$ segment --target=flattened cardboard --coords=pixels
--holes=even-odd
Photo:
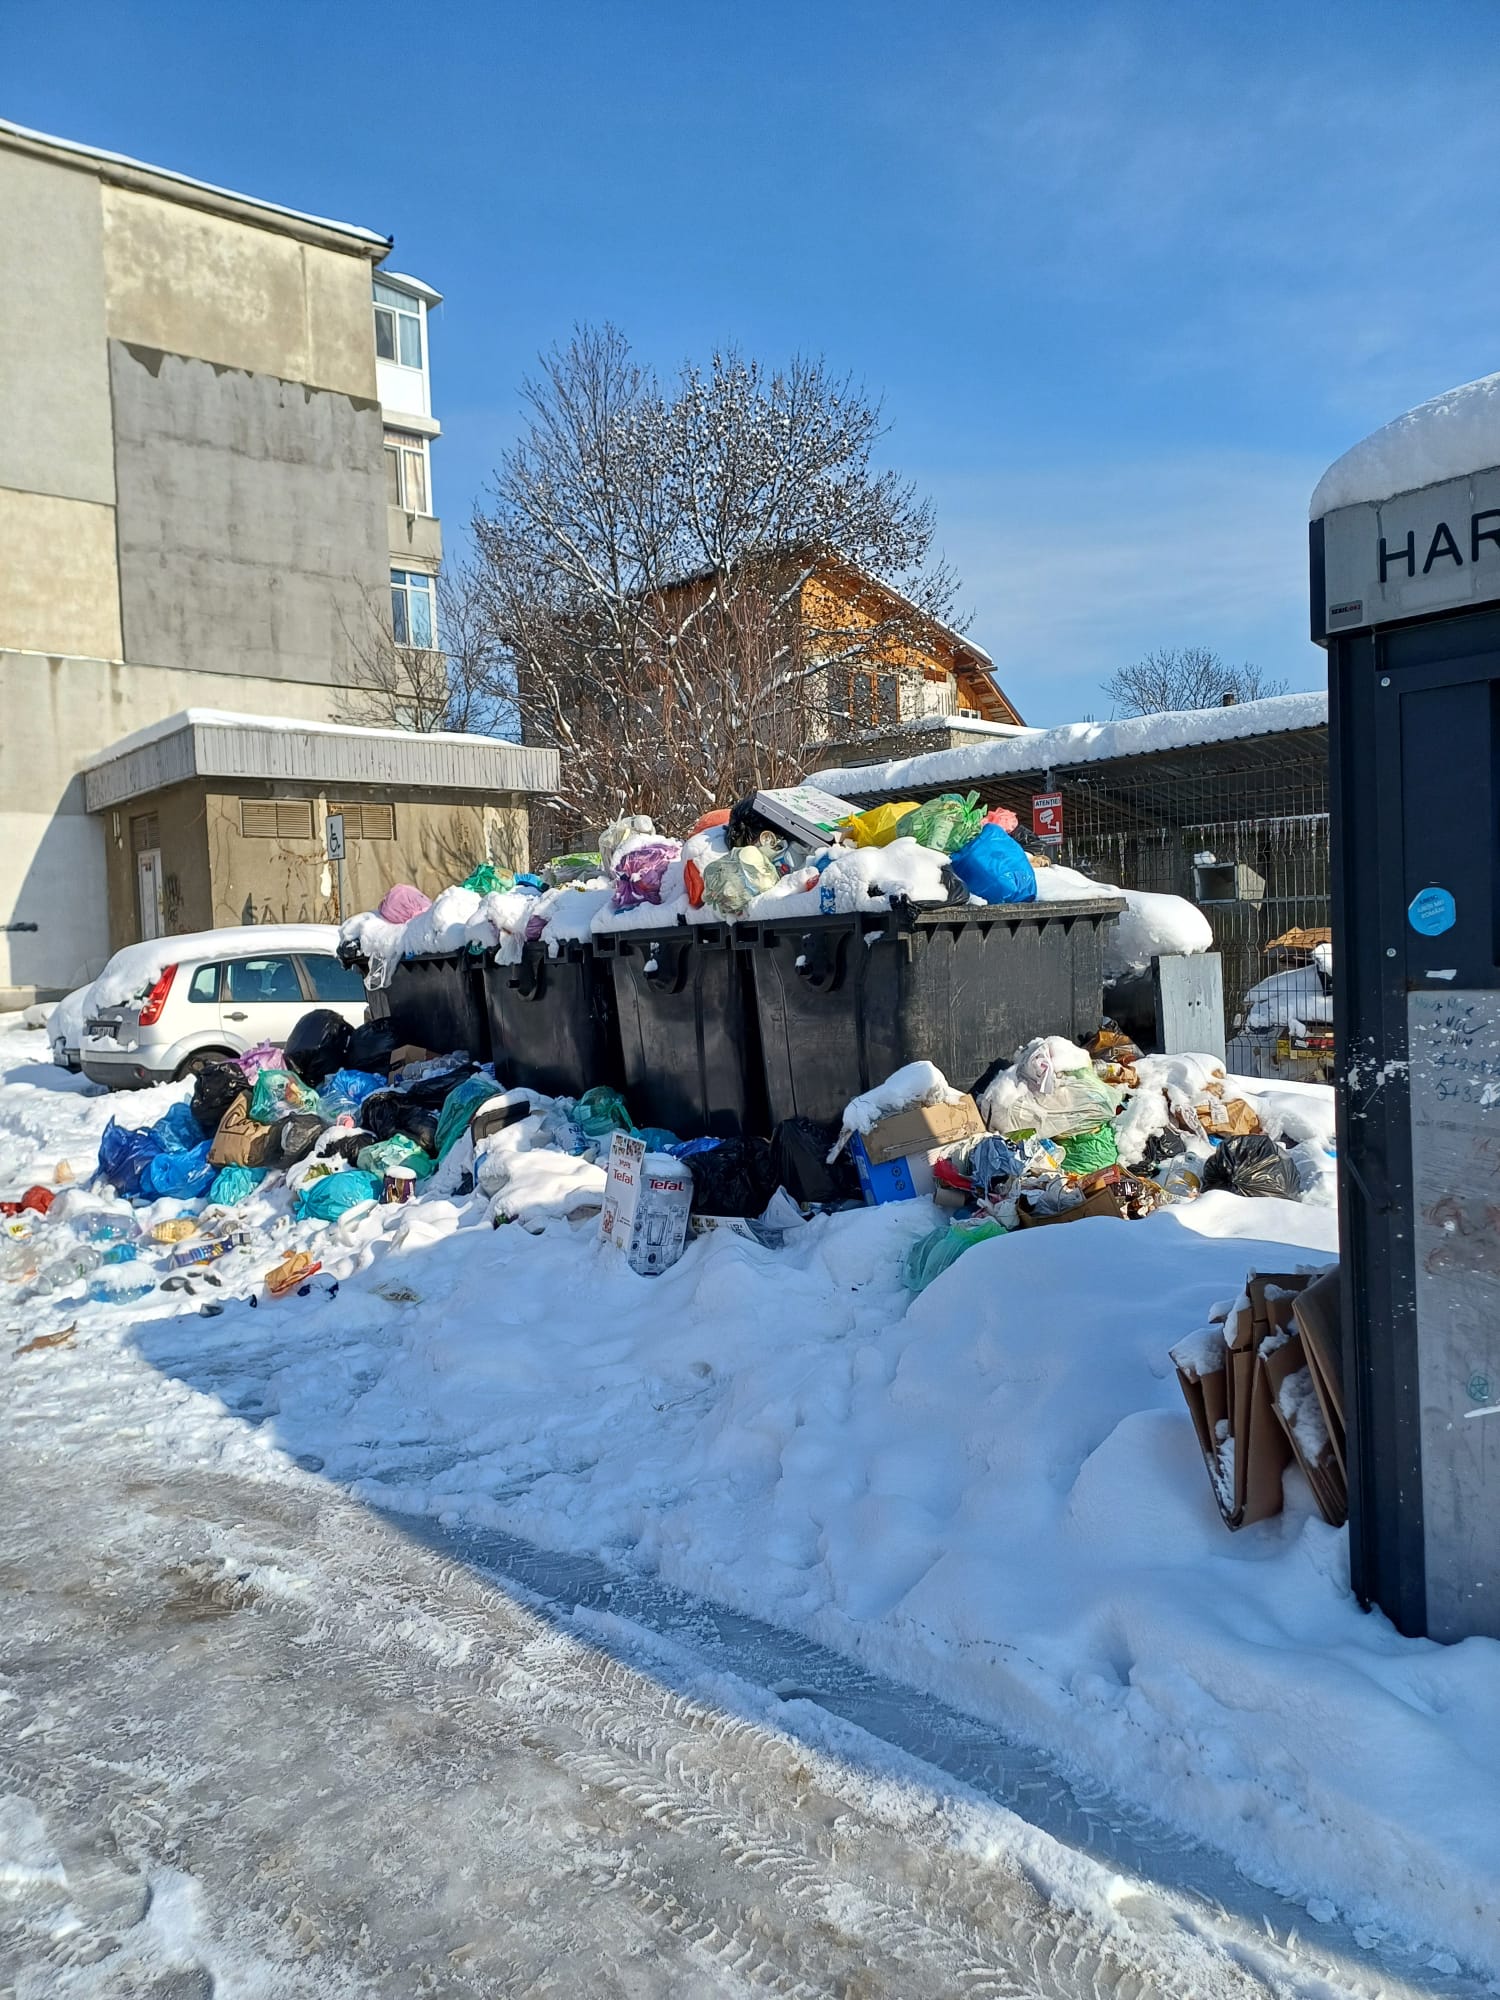
[[[1086,1197],[1081,1203],[1055,1213],[1036,1213],[1028,1210],[1027,1199],[1023,1194],[1017,1204],[1018,1227],[1029,1228],[1092,1218],[1124,1219],[1119,1198],[1111,1187],[1102,1187]]]
[[[862,1137],[863,1150],[870,1163],[877,1166],[906,1155],[929,1153],[942,1147],[986,1135],[987,1128],[972,1097],[964,1094],[956,1103],[916,1107],[883,1119]]]
[[[1258,1371],[1266,1385],[1275,1414],[1285,1434],[1293,1457],[1307,1480],[1322,1518],[1335,1528],[1343,1525],[1347,1515],[1347,1488],[1343,1469],[1336,1459],[1330,1438],[1316,1458],[1310,1460],[1292,1423],[1281,1413],[1280,1393],[1287,1380],[1308,1366],[1302,1339],[1296,1332],[1270,1351],[1262,1350],[1258,1357]]]
[[[1338,1265],[1333,1266],[1313,1280],[1294,1302],[1294,1313],[1314,1387],[1340,1473],[1347,1479],[1347,1444],[1342,1373],[1342,1330]]]

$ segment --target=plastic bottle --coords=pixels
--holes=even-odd
[[[156,1289],[156,1277],[149,1267],[140,1263],[112,1264],[107,1261],[99,1267],[87,1289],[87,1296],[92,1302],[108,1304],[127,1304],[143,1298]]]
[[[95,1212],[82,1219],[78,1226],[78,1234],[89,1242],[101,1244],[127,1242],[134,1236],[134,1225],[124,1218],[105,1212]]]

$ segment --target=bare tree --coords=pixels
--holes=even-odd
[[[429,648],[398,644],[387,616],[374,613],[360,632],[349,634],[355,677],[340,693],[339,706],[344,719],[364,726],[394,728],[420,733],[449,730],[514,737],[518,720],[508,656],[496,639],[483,579],[472,563],[457,559],[438,572],[434,591],[438,646]]]
[[[524,388],[528,427],[497,468],[489,506],[473,522],[492,639],[508,665],[525,739],[560,749],[562,801],[587,824],[601,824],[623,808],[678,824],[755,786],[795,775],[839,673],[897,662],[927,618],[953,623],[954,578],[932,554],[933,513],[910,485],[872,463],[882,428],[880,407],[817,361],[798,360],[774,373],[728,349],[703,368],[687,363],[667,387],[634,359],[622,334],[609,326],[579,329]],[[836,559],[850,587],[812,599],[806,587]],[[874,586],[878,578],[903,594],[901,606]]]
[[[1142,715],[1171,710],[1206,708],[1285,693],[1288,682],[1269,678],[1254,664],[1226,665],[1217,652],[1203,646],[1155,649],[1135,664],[1119,669],[1101,685],[1117,714]]]

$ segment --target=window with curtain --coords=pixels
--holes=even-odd
[[[391,569],[392,631],[398,645],[429,649],[435,645],[435,622],[433,604],[433,577],[426,572]]]
[[[388,499],[392,505],[420,514],[429,514],[426,441],[422,437],[401,431],[386,429],[384,436]]]
[[[374,310],[377,358],[414,368],[422,368],[422,338],[420,305],[416,299],[377,279],[374,284]]]

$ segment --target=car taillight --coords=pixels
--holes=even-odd
[[[147,995],[139,1016],[139,1025],[145,1027],[153,1025],[158,1021],[172,986],[177,967],[173,964],[165,967]]]

